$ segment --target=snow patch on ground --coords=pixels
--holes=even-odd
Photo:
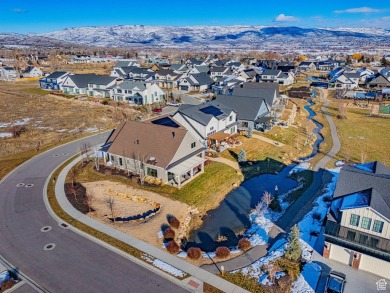
[[[305,265],[302,272],[299,276],[297,280],[292,284],[292,288],[291,293],[314,293],[317,286],[317,284],[321,274],[321,267],[318,265],[314,263],[311,262],[306,264]]]
[[[262,214],[255,210],[249,214],[249,219],[251,223],[251,227],[245,232],[244,236],[248,238],[251,243],[252,247],[258,245],[263,245],[267,243],[269,239],[268,233],[274,223],[269,219],[272,217],[271,213],[267,211]]]
[[[292,174],[300,172],[306,170],[310,168],[310,163],[308,162],[301,162],[301,163],[294,167],[289,173],[289,175],[293,175]]]
[[[91,133],[98,132],[99,131],[98,128],[94,127],[89,127],[85,129],[84,132]]]
[[[156,267],[176,277],[183,277],[187,275],[188,274],[184,272],[162,261],[158,259],[154,259],[151,257],[147,255],[143,255],[142,258],[148,262],[152,264]]]
[[[0,134],[0,138],[11,137],[12,137],[12,133],[7,132],[3,132],[1,133]]]
[[[0,123],[0,128],[5,128],[11,126],[19,126],[28,124],[31,119],[32,118],[24,118],[20,120],[16,120],[13,122],[6,123],[4,122]]]

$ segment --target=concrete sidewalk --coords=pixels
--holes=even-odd
[[[284,146],[284,144],[268,138],[257,134],[252,134],[252,137],[263,141],[267,143],[271,144],[275,146],[280,147]]]
[[[240,292],[249,292],[209,272],[191,264],[158,248],[104,224],[92,219],[75,209],[70,203],[66,197],[64,187],[66,175],[72,167],[78,163],[82,158],[78,158],[65,167],[59,175],[56,182],[55,191],[56,197],[58,202],[64,211],[72,217],[81,222],[95,229],[121,241],[146,253],[189,274],[190,275],[201,281],[209,284],[225,292],[237,293]],[[118,253],[117,249],[95,238],[100,243],[104,246]],[[85,233],[73,227],[72,228],[73,230],[85,236]],[[145,263],[144,266],[151,266]],[[194,290],[188,287],[186,288]]]

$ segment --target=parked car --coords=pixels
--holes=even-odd
[[[152,111],[152,112],[157,113],[161,113],[162,112],[162,108],[154,108]]]
[[[179,107],[181,104],[177,102],[173,101],[175,102],[167,102],[167,105],[170,106]]]
[[[343,273],[335,271],[331,271],[329,275],[327,280],[325,292],[328,293],[343,293],[346,282],[346,275]]]

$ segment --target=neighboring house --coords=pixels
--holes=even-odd
[[[364,270],[383,277],[390,279],[390,169],[379,162],[372,162],[353,166],[346,166],[341,169],[339,177],[333,197],[325,228],[325,245],[323,251],[323,256],[351,266],[356,269]]]
[[[207,103],[199,105],[181,105],[176,113],[171,117],[176,121],[182,125],[196,137],[203,145],[210,144],[210,140],[214,140],[213,135],[219,133],[217,136],[221,136],[222,140],[227,139],[232,135],[237,134],[237,113],[232,109],[222,104],[218,100],[214,100]]]
[[[300,71],[314,71],[316,70],[316,66],[315,62],[311,61],[304,61],[300,63],[297,68],[299,72]]]
[[[125,67],[120,67],[112,70],[110,76],[116,77],[117,78],[135,80],[148,81],[153,80],[155,73],[154,71],[148,68],[144,68],[133,66],[123,66]]]
[[[19,77],[19,75],[17,71],[14,67],[6,66],[2,66],[4,67],[0,67],[0,75],[2,79],[9,80],[13,80]]]
[[[276,69],[286,73],[288,72],[292,72],[295,73],[296,71],[296,67],[294,63],[292,62],[279,62],[277,65]]]
[[[323,61],[319,61],[317,64],[317,69],[320,71],[331,71],[340,66],[340,62],[339,61],[331,60],[327,60]]]
[[[221,66],[223,67],[212,67],[210,70],[210,76],[215,82],[218,77],[223,77],[228,75],[232,73],[230,68],[229,67],[225,67]]]
[[[224,65],[232,70],[245,69],[245,65],[241,62],[239,61],[230,61],[228,62]]]
[[[263,82],[272,82],[277,83],[281,85],[289,85],[293,83],[295,75],[291,72],[283,72],[280,70],[269,70],[267,69],[263,71],[263,72],[260,76],[260,81]]]
[[[207,60],[204,59],[190,58],[186,60],[185,64],[187,64],[187,66],[191,67],[191,68],[195,66],[197,66],[206,65],[205,61]]]
[[[213,79],[208,75],[204,73],[201,73],[197,74],[193,74],[187,77],[180,79],[178,83],[179,90],[188,91],[204,91],[210,89],[212,84],[214,83]]]
[[[43,76],[43,72],[37,67],[31,66],[27,66],[27,68],[23,71],[21,75],[25,78],[28,77],[38,77]]]
[[[168,68],[171,70],[176,73],[181,74],[183,74],[189,71],[189,67],[188,69],[187,65],[183,64],[173,64]]]
[[[98,76],[95,74],[69,74],[65,79],[63,83],[61,88],[64,94],[75,95],[85,95],[87,94],[88,86],[89,82],[95,77]]]
[[[179,79],[182,74],[175,73],[174,71],[170,70],[160,70],[156,72],[154,77],[160,88],[165,88],[170,89],[177,88],[178,86],[178,81]]]
[[[212,89],[213,93],[220,94],[227,94],[232,91],[235,86],[238,85],[242,84],[243,82],[242,80],[238,80],[236,75],[230,75],[228,76],[222,77],[218,77],[214,85],[212,85]]]
[[[156,84],[148,82],[134,81],[125,80],[114,88],[113,93],[113,99],[116,101],[126,101],[132,105],[145,105],[160,102],[165,100],[165,94],[163,90]]]
[[[367,86],[370,88],[385,88],[390,87],[390,83],[389,79],[384,76],[383,75],[378,73],[372,77],[366,79]]]
[[[116,85],[116,78],[114,77],[99,75],[97,75],[90,80],[89,79],[88,86],[88,96],[102,98],[108,98],[112,96],[113,90]]]
[[[56,71],[47,76],[44,77],[39,80],[40,86],[41,89],[50,90],[62,90],[62,84],[69,74],[68,72],[62,72]]]
[[[216,100],[229,107],[234,110],[237,114],[238,128],[240,130],[246,130],[251,129],[266,130],[270,129],[270,126],[273,118],[269,106],[264,98],[256,97],[237,96],[231,95],[217,95]]]
[[[247,69],[240,71],[238,78],[239,79],[245,82],[258,82],[261,74],[261,72],[259,69],[255,68],[249,68],[251,69]]]
[[[148,177],[153,177],[163,184],[169,184],[180,188],[184,184],[191,181],[195,176],[204,172],[205,153],[205,149],[190,132],[169,117],[165,116],[153,120],[142,122],[130,121],[122,122],[109,137],[102,148],[103,156],[106,165],[120,169],[126,170],[143,178]]]
[[[328,86],[329,88],[342,89],[355,89],[357,88],[359,83],[360,75],[359,73],[342,73],[341,75],[337,75],[330,80]]]
[[[211,71],[210,70],[208,66],[201,66],[195,65],[188,73],[189,75],[194,74],[204,73],[207,74]]]

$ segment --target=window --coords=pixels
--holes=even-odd
[[[148,166],[147,171],[147,175],[153,177],[155,177],[156,179],[157,175],[157,170],[155,169],[149,168]]]
[[[213,131],[214,129],[214,127],[210,127],[210,131]]]
[[[121,89],[117,89],[117,93],[122,93],[122,90]]]
[[[347,231],[347,236],[345,237],[349,240],[355,241],[353,240],[355,240],[356,232],[352,231]]]
[[[374,223],[373,226],[372,231],[379,233],[382,233],[383,228],[384,224],[384,222],[383,221],[375,220],[374,219]]]
[[[350,221],[350,225],[358,227],[359,225],[360,216],[355,214],[351,214]]]
[[[233,116],[232,114],[229,118],[229,121],[232,121],[233,120]]]
[[[369,246],[373,247],[377,247],[379,243],[379,239],[371,237],[370,236],[370,241]]]
[[[365,229],[370,230],[371,224],[372,219],[367,217],[363,217],[362,219],[361,228]]]
[[[191,148],[195,148],[196,146],[196,142],[192,142],[194,143],[191,143]]]
[[[122,158],[119,158],[119,165],[122,166],[123,165],[123,161]]]
[[[368,236],[366,235],[359,234],[359,243],[364,244],[366,244],[368,241]]]

